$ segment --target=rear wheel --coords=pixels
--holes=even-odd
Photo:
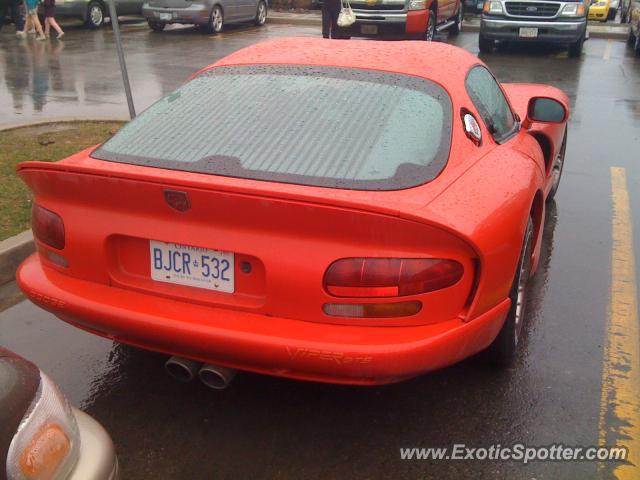
[[[87,8],[87,14],[85,24],[88,27],[92,29],[96,29],[100,27],[104,24],[105,14],[104,6],[99,2],[95,1],[91,1]]]
[[[527,285],[531,270],[531,258],[533,250],[533,221],[529,218],[526,229],[521,253],[509,296],[511,302],[511,306],[504,324],[497,337],[490,346],[488,351],[492,362],[497,365],[506,367],[512,365],[517,357],[521,340],[525,318],[527,295]]]
[[[454,25],[452,26],[450,30],[451,34],[455,35],[459,34],[462,29],[462,26],[464,18],[464,1],[461,1],[457,16],[456,17]]]
[[[435,37],[436,21],[436,16],[434,11],[433,10],[429,10],[429,14],[427,24],[425,35],[425,40],[429,41],[433,41],[434,37]]]
[[[260,26],[264,25],[266,21],[267,15],[267,4],[262,0],[258,3],[258,6],[255,20],[254,21],[255,25]]]
[[[160,32],[163,31],[166,26],[166,24],[165,23],[149,20],[148,21],[148,25],[150,29],[156,32]]]
[[[218,5],[215,5],[212,10],[210,15],[209,20],[206,26],[206,30],[210,33],[216,34],[222,32],[224,24],[224,20],[222,8]]]
[[[617,12],[617,10],[611,9],[609,9],[608,13],[607,20],[614,20],[616,16]]]
[[[569,45],[569,56],[575,58],[575,57],[579,57],[582,53],[584,42],[585,41],[584,37],[582,37],[574,43]]]
[[[555,196],[559,186],[563,170],[566,149],[567,139],[567,133],[565,130],[565,133],[560,151],[559,151],[557,156],[552,167],[553,184],[551,189],[547,197],[547,201],[551,201]]]
[[[488,53],[492,52],[495,45],[495,41],[490,39],[488,39],[481,34],[479,36],[479,49],[481,53]]]
[[[636,36],[635,37],[635,42],[633,46],[635,55],[636,57],[640,57],[640,34]],[[638,30],[639,32],[640,33],[640,25]]]

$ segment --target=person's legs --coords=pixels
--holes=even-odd
[[[37,9],[36,9],[29,11],[28,16],[28,17],[31,21],[36,31],[38,40],[44,40],[45,38],[44,33],[37,14]]]
[[[30,16],[28,12],[27,13],[25,18],[25,22],[23,31],[26,33],[28,33],[32,27]]]
[[[16,33],[24,31],[24,21],[20,7],[20,3],[19,0],[10,0],[9,9],[11,15],[14,21],[15,26],[16,30]]]
[[[44,22],[44,33],[46,37],[49,37],[50,31],[50,19],[49,17],[45,17]]]
[[[64,33],[63,31],[57,22],[54,17],[48,17],[47,20],[48,20],[48,24],[57,32],[57,38],[63,37]]]
[[[331,14],[326,0],[325,1],[322,6],[322,34],[323,38],[330,38]]]

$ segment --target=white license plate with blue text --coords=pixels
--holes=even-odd
[[[150,254],[151,278],[156,281],[164,282],[214,290],[233,294],[235,288],[234,279],[234,253],[220,251],[197,247],[151,240],[149,244]]]

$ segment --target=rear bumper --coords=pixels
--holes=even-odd
[[[185,8],[173,8],[153,7],[146,3],[142,7],[142,14],[145,19],[169,24],[173,23],[194,24],[202,25],[208,23],[210,12],[205,4],[194,4]],[[160,18],[169,16],[171,18]]]
[[[17,273],[17,281],[24,292],[32,301],[67,322],[85,330],[125,343],[147,349],[254,372],[306,380],[352,384],[381,384],[395,382],[455,363],[487,347],[496,336],[506,317],[509,307],[508,299],[482,315],[468,322],[457,319],[426,326],[396,327],[366,327],[323,324],[259,315],[252,313],[209,307],[112,287],[69,277],[41,264],[37,253],[22,264]]]
[[[487,39],[496,40],[511,41],[532,42],[532,41],[569,44],[577,41],[586,34],[587,23],[585,19],[574,21],[538,21],[510,20],[495,18],[491,18],[483,15],[481,19],[481,25],[480,34]],[[538,36],[535,38],[521,38],[519,35],[519,28],[538,28]]]
[[[428,10],[404,11],[377,11],[361,10],[353,9],[356,16],[356,23],[347,30],[350,35],[355,36],[373,36],[396,37],[405,39],[410,38],[423,38],[426,30],[428,15]],[[362,25],[375,25],[378,33],[370,34],[363,32]]]

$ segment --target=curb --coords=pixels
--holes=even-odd
[[[15,271],[21,263],[25,259],[35,251],[35,244],[31,230],[27,230],[17,235],[4,240],[0,242],[0,287],[15,280]]]
[[[54,118],[56,117],[43,120],[38,120],[30,122],[23,122],[0,125],[0,133],[21,128],[42,126],[44,125],[62,123],[91,122],[95,122],[97,123],[102,122],[106,123],[111,122],[128,122],[131,120],[127,117],[109,117],[87,118],[65,117]]]
[[[277,12],[272,12],[266,21],[271,24],[282,24],[312,26],[321,26],[321,19],[320,15],[297,14],[286,14],[282,15]],[[590,38],[599,38],[621,40],[626,40],[628,36],[628,25],[621,25],[616,27],[588,26],[588,33]],[[468,22],[464,21],[462,32],[480,32],[480,26],[478,22]]]

